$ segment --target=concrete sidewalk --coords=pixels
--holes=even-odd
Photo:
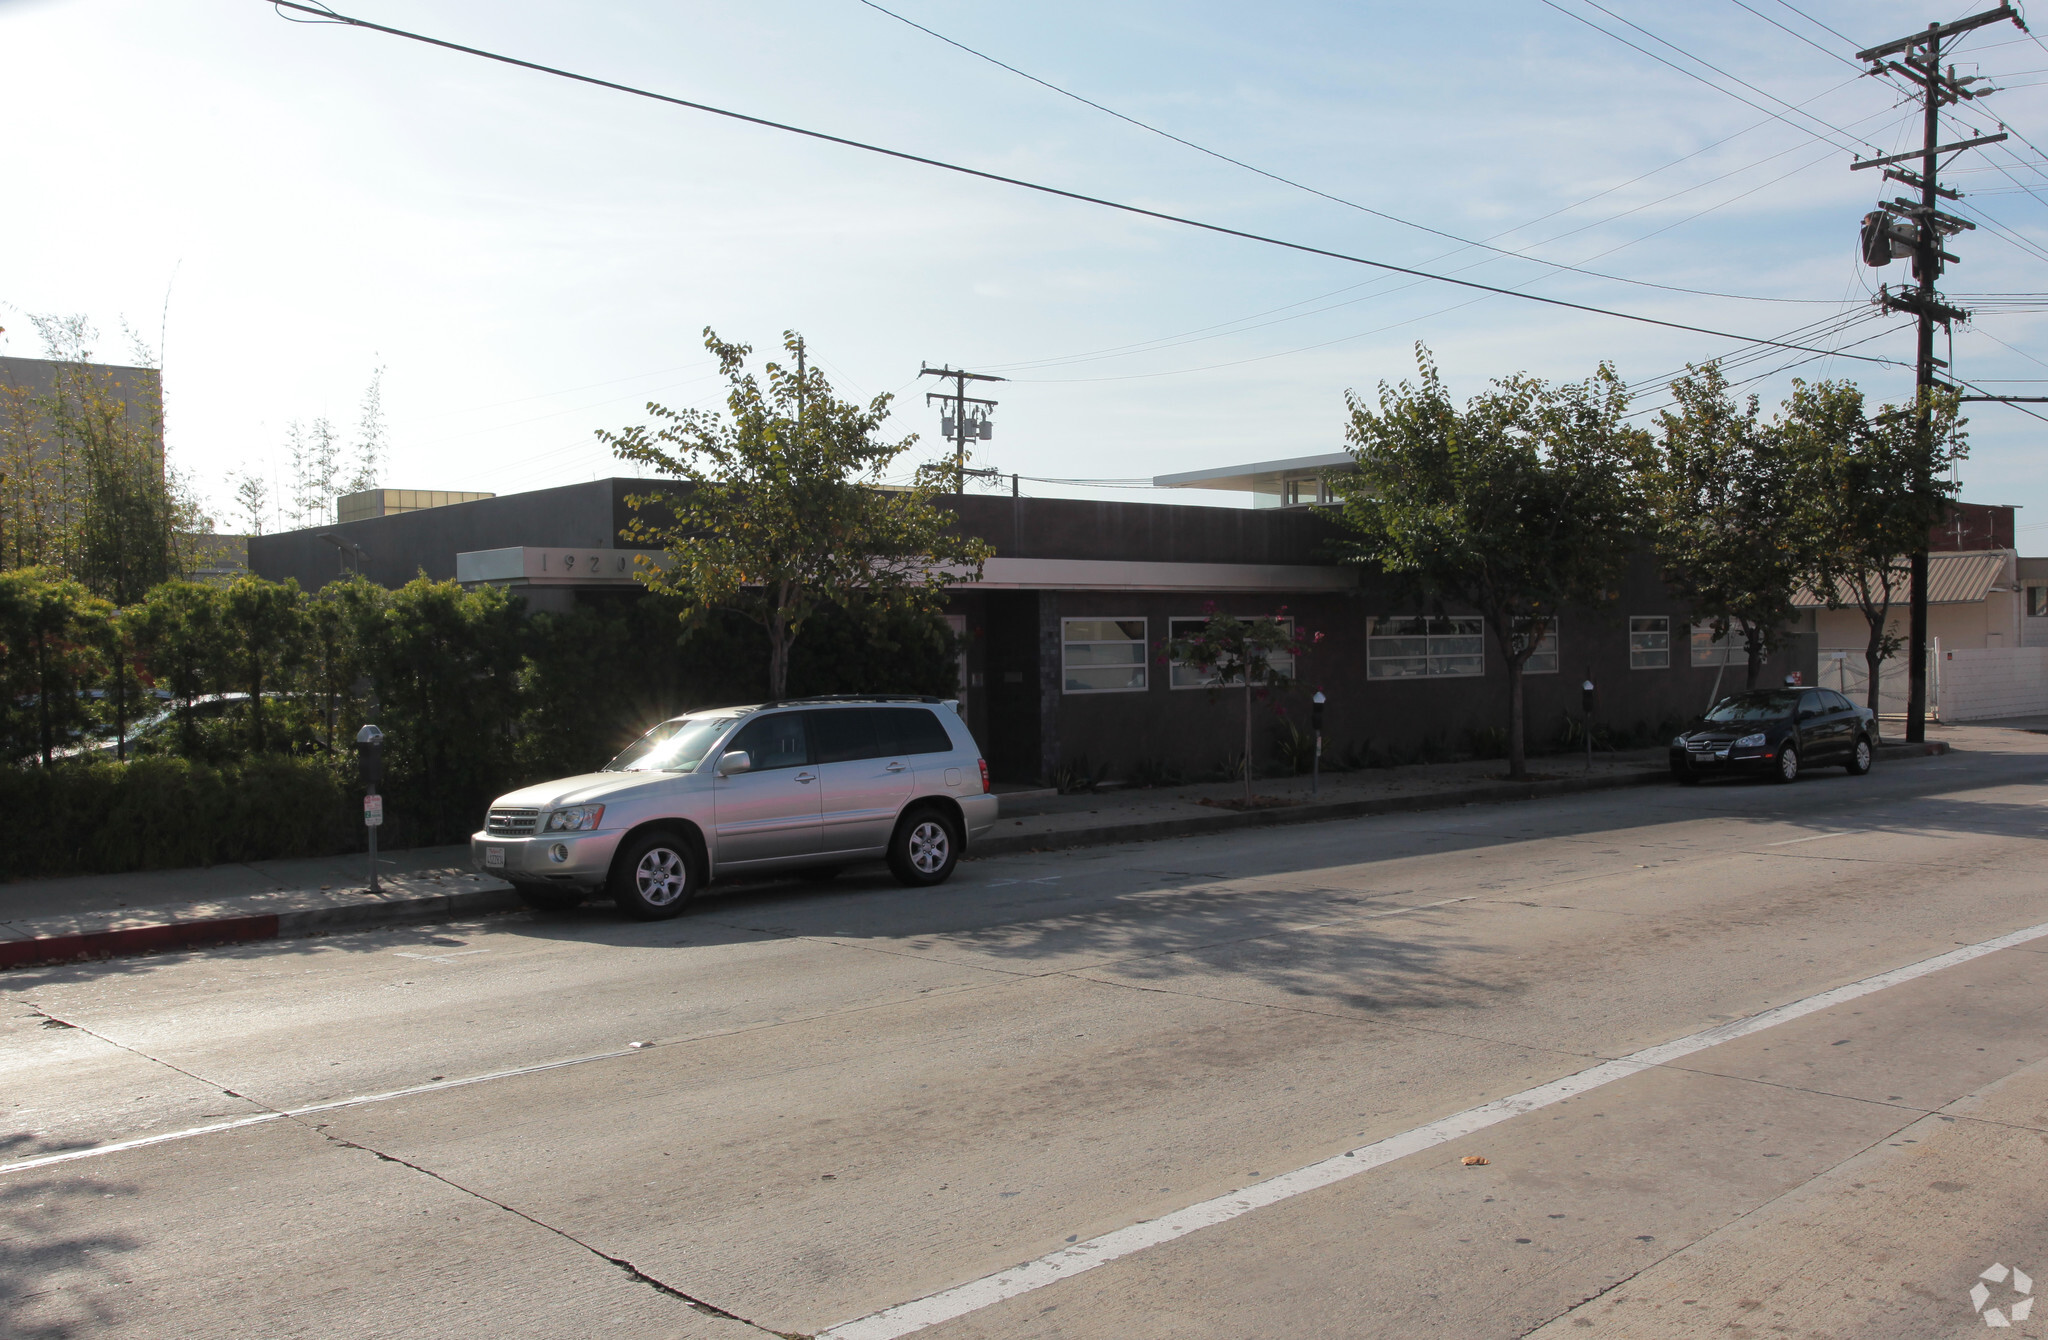
[[[521,906],[509,884],[471,871],[466,844],[379,854],[380,893],[368,892],[366,855],[30,881],[0,885],[0,969],[222,943],[282,938],[361,926],[465,918]],[[1159,839],[1662,784],[1669,780],[1661,749],[1584,759],[1549,756],[1531,761],[1532,780],[1510,783],[1499,760],[1399,767],[1325,776],[1313,792],[1306,776],[1263,780],[1256,785],[1261,808],[1231,809],[1244,796],[1241,782],[1061,795],[1051,791],[1008,792],[996,830],[974,845],[973,857]],[[1978,746],[1996,749],[1996,729],[1955,727],[1938,730],[1925,746],[1887,745],[1879,756],[1888,761],[1948,751],[1950,739],[1979,734]]]

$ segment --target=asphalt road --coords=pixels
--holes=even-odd
[[[941,890],[904,892],[879,874],[736,889],[667,924],[620,924],[604,908],[0,974],[0,1334],[10,1337],[712,1337],[896,1335],[927,1314],[931,1340],[993,1337],[1937,1337],[1985,1330],[1969,1291],[1993,1262],[2048,1280],[2048,937],[1929,966],[1925,961],[2048,923],[2048,738],[2010,732],[2000,747],[1795,783],[1655,789],[969,863]],[[2007,1274],[1982,1305],[2024,1301]],[[2007,1332],[2048,1333],[2048,1312]]]

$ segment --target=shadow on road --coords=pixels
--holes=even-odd
[[[84,1231],[82,1222],[99,1217],[99,1203],[107,1197],[136,1195],[134,1186],[74,1176],[33,1181],[9,1179],[0,1184],[0,1334],[15,1340],[70,1340],[102,1332],[115,1322],[98,1295],[117,1282],[115,1257],[141,1247],[138,1241],[122,1233]],[[14,1136],[0,1139],[0,1151],[28,1137]]]

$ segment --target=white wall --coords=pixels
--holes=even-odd
[[[2048,714],[2048,647],[2010,647],[1948,650],[1945,644],[1935,667],[1941,720],[1955,722],[2016,716]]]

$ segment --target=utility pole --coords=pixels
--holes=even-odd
[[[955,479],[957,492],[964,494],[966,444],[970,436],[980,440],[987,440],[993,435],[988,413],[999,403],[993,400],[972,398],[964,395],[967,381],[1007,381],[1003,377],[944,367],[934,368],[921,364],[920,376],[931,375],[955,380],[954,393],[926,393],[928,406],[934,400],[953,406],[950,418],[942,411],[942,427],[956,447]],[[966,407],[971,404],[979,407],[975,421],[970,424]]]
[[[1863,260],[1880,267],[1902,253],[1911,255],[1915,287],[1896,292],[1882,285],[1878,302],[1889,310],[1912,313],[1917,319],[1916,397],[1924,460],[1932,460],[1932,394],[1939,389],[1954,389],[1937,380],[1936,369],[1949,366],[1934,356],[1935,325],[1947,330],[1970,313],[1941,302],[1936,283],[1945,263],[1960,260],[1942,249],[1945,238],[1976,226],[1939,208],[1942,199],[1961,200],[1961,192],[1939,186],[1939,156],[2003,140],[2005,132],[1941,145],[1939,112],[1943,104],[1971,100],[1997,90],[1969,88],[1979,78],[1941,70],[1942,43],[1980,27],[2009,19],[2024,30],[2019,14],[2007,3],[1999,8],[1946,24],[1932,22],[1925,30],[1857,53],[1875,75],[1901,77],[1923,102],[1923,146],[1918,150],[1851,163],[1851,171],[1882,167],[1884,178],[1918,190],[1920,199],[1896,198],[1864,217],[1862,236]],[[1908,743],[1925,740],[1929,556],[1924,537],[1912,556],[1910,568]],[[1918,488],[1924,498],[1934,484],[1924,465]],[[1894,165],[1918,158],[1918,174]]]

